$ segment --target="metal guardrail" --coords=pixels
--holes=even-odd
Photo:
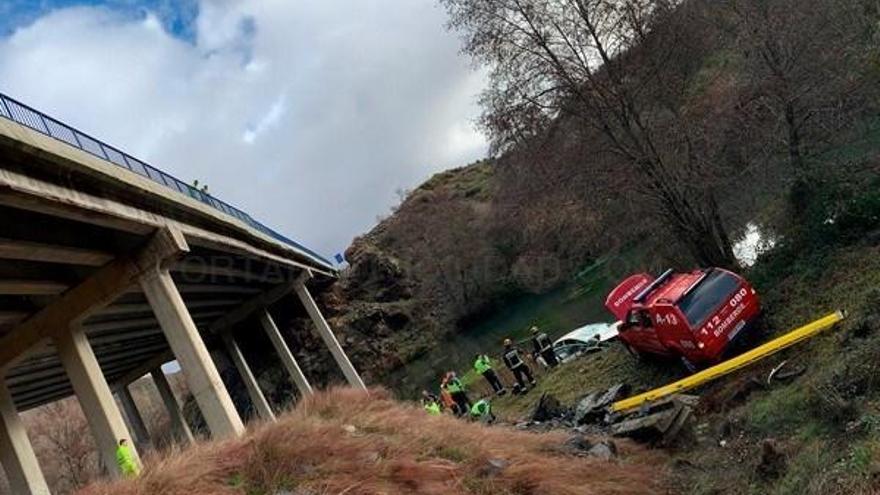
[[[322,262],[332,269],[332,263],[322,256],[253,219],[250,215],[235,207],[182,181],[171,175],[116,148],[59,121],[35,109],[12,98],[0,93],[0,116],[63,142],[113,164],[147,178],[156,183],[197,200],[215,209],[242,221],[251,227],[277,240],[297,249]]]

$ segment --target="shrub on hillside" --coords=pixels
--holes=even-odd
[[[83,491],[81,495],[214,494],[276,493],[288,489],[294,493],[399,494],[589,494],[662,493],[659,459],[625,442],[619,446],[620,460],[604,461],[596,458],[572,456],[561,447],[567,437],[564,433],[535,434],[462,421],[450,416],[430,417],[422,409],[394,402],[387,393],[375,389],[370,395],[349,389],[338,389],[307,399],[293,411],[279,418],[278,423],[257,426],[241,439],[199,444],[192,449],[162,458],[150,459],[141,479],[94,485]]]

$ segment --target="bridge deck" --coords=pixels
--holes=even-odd
[[[191,250],[172,267],[173,277],[202,336],[209,343],[217,339],[211,328],[250,300],[298,277],[303,271],[330,276],[336,275],[330,263],[316,253],[253,220],[249,215],[199,191],[129,155],[0,94],[0,328],[0,347],[15,339],[18,326],[60,298],[65,292],[83,282],[106,264],[145,245],[157,229],[172,226],[181,230]],[[137,285],[82,322],[107,381],[123,384],[174,357],[149,305]],[[19,410],[26,410],[70,395],[74,392],[50,339],[1,366],[7,368],[6,381]]]

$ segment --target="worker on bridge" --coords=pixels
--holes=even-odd
[[[535,385],[535,380],[528,365],[523,361],[520,350],[514,344],[510,338],[504,340],[504,346],[503,361],[508,368],[512,372],[518,383],[517,383],[520,392],[525,392],[528,388],[526,384],[527,379],[531,385]]]
[[[485,354],[476,354],[475,359],[474,368],[476,372],[483,376],[490,385],[496,394],[503,395],[506,393],[506,389],[500,380],[497,374],[494,370],[490,358]]]
[[[441,385],[441,388],[445,388],[455,402],[458,408],[457,415],[463,415],[468,413],[471,407],[471,403],[466,393],[465,387],[454,371],[448,371]]]
[[[553,346],[552,342],[546,333],[539,330],[540,329],[536,326],[531,327],[533,351],[533,357],[537,360],[539,356],[542,357],[548,367],[553,368],[559,364]]]
[[[136,478],[139,474],[139,468],[126,439],[119,439],[118,446],[116,452],[116,458],[120,471],[125,478]]]

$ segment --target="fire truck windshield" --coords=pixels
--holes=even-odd
[[[687,319],[692,329],[700,328],[707,318],[738,289],[740,282],[737,278],[727,272],[719,270],[712,270],[686,295],[679,300],[677,305]]]

